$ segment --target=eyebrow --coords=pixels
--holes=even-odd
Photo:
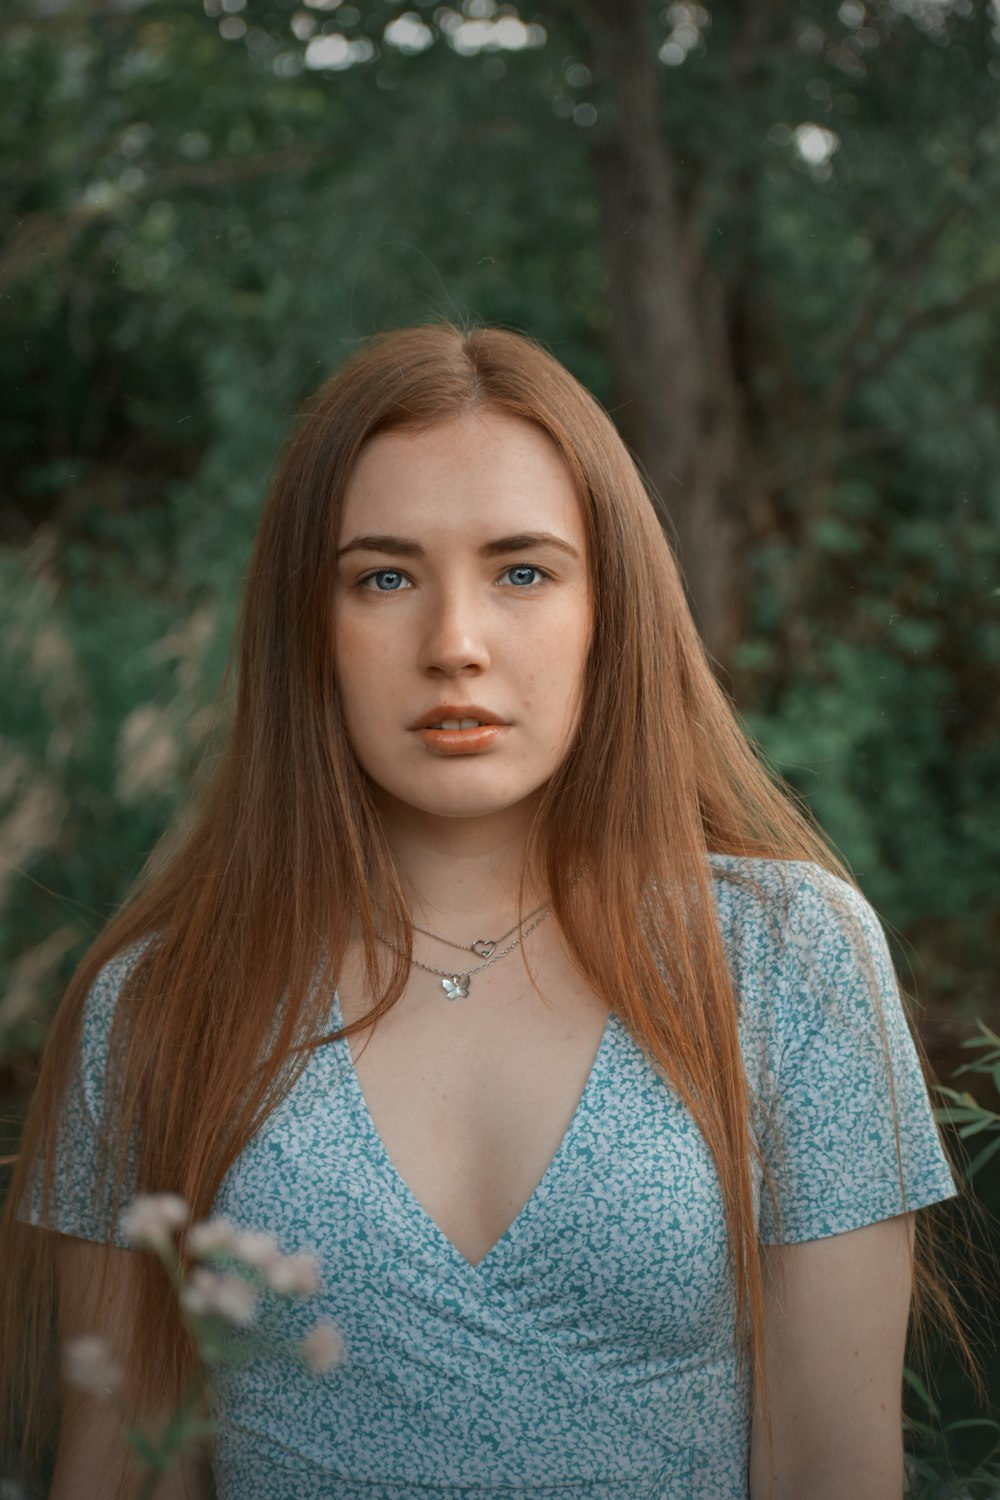
[[[567,540],[546,531],[515,534],[485,542],[478,550],[480,556],[489,557],[545,547],[552,547],[562,551],[574,558],[579,559],[578,551]],[[369,534],[356,537],[337,550],[338,559],[351,552],[364,551],[385,553],[390,555],[420,558],[426,555],[425,549],[417,542],[411,539],[385,534]]]

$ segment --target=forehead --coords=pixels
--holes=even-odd
[[[553,439],[536,424],[525,419],[489,411],[476,411],[418,432],[392,431],[377,435],[364,447],[348,482],[341,509],[338,541],[362,522],[365,529],[434,533],[551,530],[582,546],[584,535],[583,514],[570,471]]]

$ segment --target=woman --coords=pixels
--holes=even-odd
[[[8,1211],[7,1335],[41,1327],[59,1284],[60,1332],[110,1331],[130,1359],[136,1411],[151,1411],[180,1388],[191,1354],[153,1257],[125,1248],[117,1214],[135,1189],[181,1193],[199,1219],[214,1213],[318,1250],[325,1288],[286,1318],[292,1334],[325,1313],[342,1328],[347,1357],[324,1381],[267,1359],[221,1382],[212,1470],[222,1498],[552,1495],[896,1500],[902,1489],[901,1389],[917,1209],[956,1193],[877,918],[805,814],[766,772],[712,673],[685,603],[680,577],[637,473],[606,414],[551,356],[512,332],[444,326],[407,329],[373,340],[323,386],[290,444],[265,508],[246,585],[232,729],[196,807],[86,956],[51,1029]],[[77,1398],[63,1416],[53,1495],[101,1494],[122,1434]],[[43,1431],[44,1375],[29,1333],[30,1434]],[[204,1493],[204,1478],[191,1467],[159,1493]],[[42,1206],[27,1192],[36,1161],[53,1191]]]

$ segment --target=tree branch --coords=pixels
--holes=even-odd
[[[902,280],[909,279],[926,266],[934,249],[946,231],[965,210],[967,204],[955,203],[913,243],[908,245],[886,265],[864,295],[854,318],[848,327],[834,330],[818,345],[818,353],[836,358],[854,349],[873,334],[888,298]]]
[[[860,368],[860,378],[866,381],[881,373],[915,334],[951,321],[979,307],[986,306],[1000,298],[1000,275],[979,283],[963,296],[946,303],[942,303],[919,310],[903,323],[892,338],[881,349],[874,360]]]
[[[111,218],[125,205],[188,189],[202,191],[283,171],[304,170],[331,153],[328,147],[299,147],[245,158],[222,158],[210,162],[168,169],[130,192],[123,192],[106,205],[78,203],[63,211],[36,213],[22,219],[0,253],[0,291],[6,290],[36,265],[39,258],[51,258],[65,253],[76,238],[90,225]]]
[[[751,470],[747,482],[748,492],[760,493],[806,483],[812,480],[820,463],[824,464],[829,455],[824,451],[820,460],[815,436],[821,424],[817,422],[798,434],[797,444],[789,451],[773,452]],[[835,459],[838,463],[845,457],[893,449],[900,440],[898,434],[885,428],[866,427],[841,431],[835,438]]]

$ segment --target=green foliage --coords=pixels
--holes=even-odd
[[[197,753],[187,722],[216,686],[265,481],[297,403],[362,335],[384,326],[443,315],[506,321],[539,335],[607,402],[615,398],[605,350],[609,313],[587,152],[613,107],[583,62],[589,44],[575,12],[542,17],[541,45],[460,55],[441,35],[447,13],[420,11],[433,43],[418,53],[385,40],[397,10],[382,3],[315,11],[256,0],[235,11],[156,0],[130,13],[93,15],[84,7],[8,21],[0,84],[14,104],[0,125],[11,236],[0,279],[7,289],[0,373],[14,400],[2,437],[10,539],[3,559],[10,616],[30,614],[63,642],[76,718],[60,735],[23,641],[3,667],[8,741],[34,764],[47,736],[72,744],[68,762],[41,756],[64,799],[59,842],[28,858],[33,879],[67,898],[80,940],[48,981],[43,1016],[85,938],[134,873]],[[994,904],[1000,830],[991,698],[1000,632],[994,588],[1000,564],[994,317],[988,306],[905,334],[905,326],[997,275],[995,47],[982,9],[871,11],[825,5],[795,11],[752,51],[724,13],[669,14],[661,36],[683,36],[684,65],[665,67],[664,124],[692,221],[746,321],[748,395],[768,485],[746,576],[746,636],[732,663],[742,707],[780,770],[807,795],[892,922],[912,933],[932,917],[948,941],[923,957],[930,983],[968,1012],[984,1010],[994,991],[984,925],[967,917]],[[178,744],[158,786],[126,809],[114,793],[121,724],[145,704]],[[63,913],[30,881],[8,892],[0,943],[13,958],[42,942]],[[212,616],[195,687],[177,694],[176,674],[196,670],[158,645],[199,608]],[[810,162],[795,149],[796,131],[812,122],[840,140],[829,162]],[[306,65],[324,35],[361,50],[355,67]],[[75,859],[115,875],[67,890],[64,875]],[[962,947],[964,995],[946,953]],[[11,1044],[36,1045],[19,1027]]]
[[[952,1101],[951,1105],[935,1111],[939,1120],[959,1126],[957,1132],[961,1140],[989,1131],[992,1138],[966,1166],[964,1175],[970,1181],[1000,1150],[1000,1114],[985,1108],[967,1091],[962,1093],[937,1085],[937,1092]],[[981,1036],[966,1038],[960,1045],[964,1048],[986,1048],[977,1060],[960,1066],[951,1073],[952,1079],[971,1072],[989,1076],[996,1094],[1000,1095],[1000,1037],[980,1020],[976,1021]]]
[[[613,312],[589,157],[617,110],[592,56],[582,8],[557,3],[531,15],[530,45],[460,50],[455,26],[517,15],[474,0],[464,10],[361,0],[349,5],[163,0],[119,8],[17,2],[0,23],[1,381],[3,385],[0,703],[0,947],[7,970],[0,1007],[0,1057],[33,1058],[70,971],[143,863],[205,752],[256,518],[282,440],[304,396],[369,332],[441,316],[502,322],[537,335],[616,413],[608,335]],[[995,929],[1000,863],[1000,591],[1000,423],[996,297],[1000,286],[1000,139],[995,110],[1000,63],[994,18],[985,4],[809,0],[776,11],[757,33],[734,7],[650,6],[651,47],[663,44],[662,125],[689,239],[723,289],[750,434],[742,608],[746,631],[728,667],[741,710],[777,770],[808,799],[880,909],[916,952],[919,999],[960,1021],[996,1015]],[[431,40],[417,51],[416,17]]]

